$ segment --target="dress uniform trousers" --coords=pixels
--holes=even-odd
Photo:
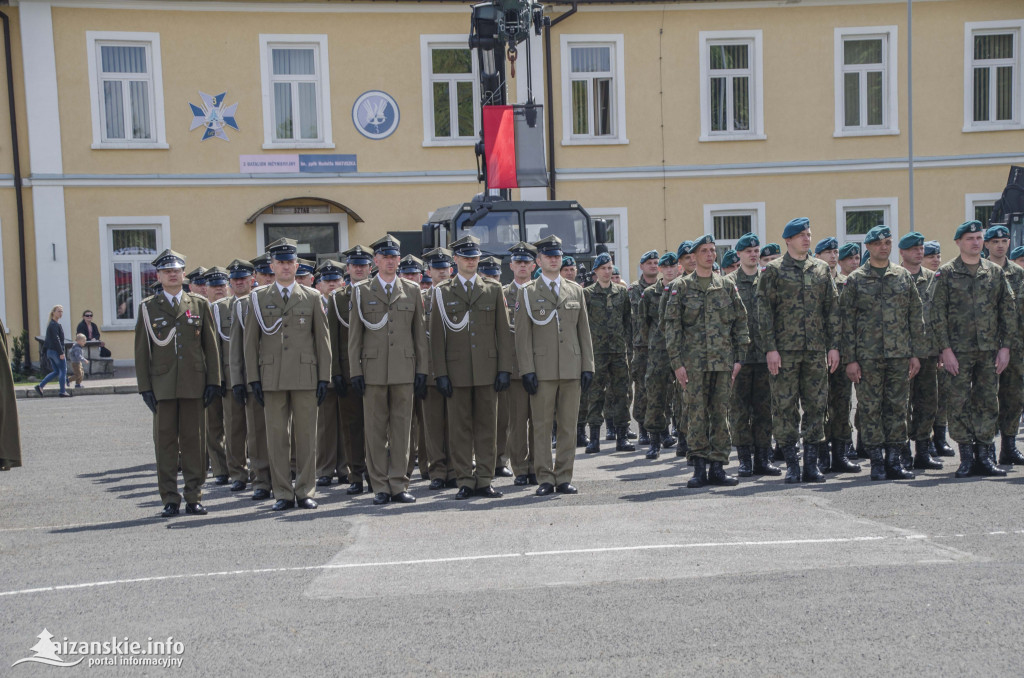
[[[507,395],[508,409],[508,423],[506,441],[506,448],[513,473],[517,476],[535,474],[533,441],[532,437],[533,421],[530,412],[530,397],[522,384],[521,379],[512,379],[509,389],[499,395]],[[499,440],[503,440],[499,428]]]
[[[414,394],[414,384],[373,385],[367,384],[364,399],[364,409],[366,460],[372,488],[375,493],[383,492],[392,495],[407,491],[410,479],[406,474],[408,463],[410,433]]]
[[[226,439],[223,402],[223,398],[215,398],[205,410],[207,427],[206,444],[207,453],[212,471],[214,476],[229,476],[226,456],[225,443]]]
[[[989,443],[994,439],[997,429],[998,378],[994,368],[996,351],[964,351],[956,354],[959,365],[958,375],[950,375],[947,393],[948,401],[949,433],[951,438],[958,443]]]
[[[773,417],[773,433],[780,446],[796,445],[802,433],[805,443],[816,444],[824,441],[824,421],[827,405],[828,371],[825,352],[821,351],[787,351],[780,351],[781,363],[778,375],[770,376]]]
[[[497,393],[492,385],[485,386],[455,387],[448,404],[448,416],[451,447],[457,482],[459,486],[473,489],[489,487],[492,481],[496,462],[496,421]],[[474,471],[474,456],[476,461]]]
[[[868,449],[888,445],[899,445],[907,440],[907,420],[906,415],[909,392],[908,378],[909,358],[865,359],[860,362],[862,377],[857,389],[861,428],[859,433]]]
[[[350,388],[344,397],[338,397],[339,415],[339,426],[343,451],[345,456],[344,461],[347,467],[349,483],[362,482],[367,471],[364,432],[363,405],[363,399]]]
[[[577,419],[581,388],[579,379],[539,381],[537,393],[529,398],[533,422],[534,462],[538,483],[550,483],[555,485],[571,482],[575,455],[575,423]],[[557,424],[557,437],[554,462],[552,466],[549,437],[553,422]]]
[[[427,468],[431,480],[438,479],[446,481],[455,480],[455,468],[450,456],[450,445],[447,414],[448,400],[434,388],[429,387],[426,399],[422,401],[423,405],[426,446]]]
[[[315,390],[275,390],[264,392],[266,425],[271,481],[275,499],[292,501],[312,498],[315,493],[317,411]],[[296,476],[293,490],[291,476],[292,436],[295,440]]]
[[[157,410],[154,420],[156,461],[159,490],[162,504],[180,504],[183,496],[177,492],[177,477],[179,462],[184,482],[184,498],[187,503],[201,502],[203,485],[206,477],[205,454],[200,445],[200,432],[204,419],[201,398],[190,399],[166,399],[157,401]]]
[[[910,383],[910,395],[908,401],[908,431],[909,439],[913,441],[928,441],[933,435],[933,429],[937,408],[937,361],[935,356],[921,359],[921,369]]]
[[[497,394],[496,441],[497,450],[496,455],[496,468],[499,466],[508,466],[510,458],[508,453],[509,417],[508,389]]]
[[[407,475],[412,476],[414,468],[418,465],[420,469],[421,477],[428,478],[428,465],[426,460],[422,400],[414,399],[413,416],[410,437],[410,446],[409,463],[407,469]]]
[[[318,409],[316,450],[317,468],[316,477],[338,477],[340,481],[347,478],[347,471],[342,440],[339,434],[339,400],[337,394],[330,388],[323,402]]]
[[[232,481],[247,483],[249,479],[247,464],[247,417],[246,407],[238,403],[229,389],[228,394],[222,398],[222,404],[226,434],[226,456],[228,475]]]
[[[254,489],[260,489],[271,490],[271,482],[267,434],[265,423],[265,415],[264,408],[260,406],[250,391],[246,404],[246,419],[248,450],[250,465],[249,477]]]

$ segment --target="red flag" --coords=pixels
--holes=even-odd
[[[516,144],[513,106],[482,106],[487,180],[487,187],[492,188],[518,188],[516,160]]]

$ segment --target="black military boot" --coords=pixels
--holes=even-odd
[[[830,442],[828,439],[817,445],[818,457],[818,467],[821,473],[824,474],[831,472],[830,454],[831,448]]]
[[[826,479],[821,472],[817,462],[819,445],[804,442],[803,469],[803,482],[817,482],[815,483],[825,482]]]
[[[913,469],[914,461],[909,441],[906,441],[894,447],[899,451],[901,464],[904,470],[910,471]]]
[[[955,478],[966,478],[975,475],[974,471],[975,457],[975,444],[972,442],[958,442],[958,446],[960,454],[961,464],[955,472]]]
[[[913,472],[906,470],[903,465],[902,460],[902,445],[887,445],[885,448],[885,473],[887,479],[898,480],[907,480],[915,478]]]
[[[998,461],[1000,465],[1024,465],[1024,457],[1016,446],[1016,437],[1003,435],[1001,438],[1001,447]]]
[[[678,435],[678,440],[676,446],[676,457],[683,457],[687,456],[689,450],[687,440],[685,434],[680,432]]]
[[[709,482],[707,470],[707,460],[703,457],[694,457],[693,463],[694,470],[692,478],[687,481],[687,488],[700,488],[704,486]]]
[[[869,450],[870,460],[870,479],[874,481],[886,480],[886,473],[884,457],[884,450],[880,447],[876,447]]]
[[[638,437],[637,433],[631,430],[627,424],[626,429],[626,435],[628,439],[632,440],[636,440]]]
[[[947,426],[933,426],[933,440],[935,444],[937,456],[942,457],[951,457],[955,456],[955,451],[947,444],[946,436]]]
[[[590,435],[585,446],[585,453],[588,454],[598,453],[600,450],[599,446],[600,444],[600,425],[590,425]]]
[[[844,450],[847,458],[852,459],[856,459],[858,456],[851,437],[850,439],[844,441]]]
[[[770,457],[771,447],[755,447],[753,459],[753,473],[759,475],[767,475],[776,476],[781,475],[782,471],[770,461]]]
[[[799,454],[795,445],[791,445],[781,448],[787,467],[784,482],[786,484],[794,484],[799,483],[801,478]]]
[[[646,459],[651,460],[655,460],[659,459],[661,446],[660,441],[660,436],[652,435],[649,443],[649,447],[645,456]]]
[[[651,438],[647,430],[643,426],[639,426],[639,436],[637,440],[638,444],[645,445],[649,445],[651,441]]]
[[[740,477],[751,477],[753,474],[753,469],[752,448],[749,446],[737,446],[737,453],[739,464],[739,468],[736,474]]]
[[[678,422],[673,421],[671,433],[677,438],[682,438],[683,436],[679,427]]]
[[[784,451],[777,441],[772,449],[772,461],[786,461]]]
[[[617,429],[616,444],[616,451],[635,451],[635,446],[629,439],[627,435],[628,430],[628,426],[622,426]]]
[[[676,446],[678,440],[672,436],[666,431],[660,433],[661,447],[664,448],[670,448]]]
[[[831,471],[837,473],[856,473],[861,471],[861,467],[858,463],[851,462],[847,456],[845,440],[833,439],[831,449]]]
[[[977,475],[992,477],[997,477],[1006,476],[1007,472],[997,467],[995,462],[996,458],[995,447],[994,441],[987,443],[976,443],[975,448],[975,456],[976,458],[975,467]]]
[[[711,461],[707,476],[707,481],[709,485],[730,486],[736,486],[739,482],[738,478],[730,475],[725,472],[723,462],[719,461]]]
[[[610,418],[605,418],[606,436],[605,441],[616,441],[616,431]]]
[[[870,459],[870,454],[868,450],[866,450],[862,437],[861,433],[858,429],[857,439],[857,443],[855,448],[856,452],[856,458],[866,459]]]
[[[932,443],[929,439],[919,440],[914,442],[915,450],[915,455],[913,467],[916,469],[943,469],[943,463],[931,456]]]
[[[588,445],[589,441],[586,435],[585,429],[585,425],[577,425],[577,430],[576,447],[585,447]]]

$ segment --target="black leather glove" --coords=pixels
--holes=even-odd
[[[593,380],[594,372],[585,371],[581,373],[580,383],[581,387],[581,392],[586,393],[590,386]]]
[[[258,404],[262,407],[265,406],[263,390],[262,389],[262,385],[260,381],[254,381],[250,382],[250,386],[253,392],[253,395]]]
[[[416,373],[414,380],[414,391],[415,397],[422,400],[426,398],[427,392],[427,374]]]
[[[239,384],[232,387],[233,394],[235,399],[238,404],[244,407],[247,401],[247,395],[246,390],[244,385]]]
[[[204,390],[202,400],[204,409],[205,408],[209,407],[216,398],[220,397],[221,391],[220,385],[207,385]]]
[[[320,406],[326,397],[328,392],[329,382],[325,381],[318,381],[316,392],[316,398],[317,406]]]
[[[146,391],[141,393],[141,397],[148,408],[156,415],[157,409],[157,400],[153,391]]]
[[[360,397],[364,396],[366,391],[366,387],[364,377],[360,376],[353,376],[350,380],[350,384],[355,391]]]
[[[497,374],[496,380],[494,384],[494,388],[496,392],[501,392],[506,390],[509,388],[511,375],[509,372],[504,372],[500,371]]]
[[[521,378],[524,388],[529,395],[535,395],[539,389],[539,384],[536,373],[523,374]]]
[[[347,393],[347,384],[343,376],[337,375],[332,378],[333,385],[337,395],[340,397],[345,397]]]
[[[445,398],[451,398],[453,394],[453,388],[449,376],[436,377],[436,383],[437,389]]]

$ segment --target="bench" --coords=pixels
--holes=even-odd
[[[101,341],[96,340],[86,342],[84,349],[84,356],[90,362],[84,365],[85,376],[97,376],[114,377],[114,365],[113,358],[100,356]],[[53,369],[42,347],[45,341],[45,337],[35,336],[40,357],[39,364],[43,374],[49,374]],[[74,342],[65,340],[65,356],[70,349]],[[68,367],[70,373],[70,363]]]

